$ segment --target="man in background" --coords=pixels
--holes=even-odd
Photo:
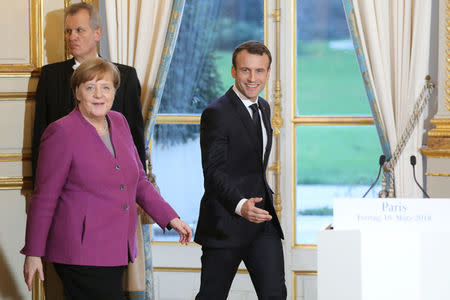
[[[33,183],[39,151],[40,139],[45,129],[49,124],[66,115],[75,108],[75,100],[70,85],[70,79],[74,71],[84,60],[98,56],[97,45],[102,35],[101,19],[97,11],[92,5],[85,3],[78,3],[65,8],[65,36],[66,44],[73,58],[65,61],[46,65],[42,69],[36,93],[36,102],[32,150]],[[121,113],[126,117],[137,149],[142,163],[145,168],[144,124],[141,109],[140,96],[141,90],[136,71],[133,67],[117,64],[120,74],[120,85],[116,93],[112,109]]]

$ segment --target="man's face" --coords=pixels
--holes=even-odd
[[[76,14],[67,16],[65,23],[65,35],[66,43],[71,54],[80,62],[81,62],[88,58],[95,57],[97,53],[97,44],[100,40],[102,32],[102,28],[95,29],[95,30],[90,27],[90,17],[88,11],[84,9],[80,9]]]
[[[260,55],[256,54],[251,54],[246,50],[241,50],[236,57],[236,67],[232,66],[231,70],[233,78],[235,78],[235,86],[241,93],[251,101],[256,102],[259,94],[264,88],[270,74],[269,61],[267,54]]]

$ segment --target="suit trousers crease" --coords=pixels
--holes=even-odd
[[[272,221],[264,223],[263,229],[251,243],[251,245],[232,248],[214,248],[202,247],[202,255],[201,260],[202,264],[201,283],[200,290],[196,297],[196,300],[227,299],[230,288],[241,261],[244,261],[257,294],[258,299],[270,299],[277,300],[286,299],[287,293],[285,284],[284,261],[282,246],[280,237]]]

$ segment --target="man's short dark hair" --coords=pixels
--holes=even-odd
[[[236,64],[236,58],[238,53],[244,50],[251,54],[255,54],[262,55],[266,54],[268,56],[269,60],[269,65],[268,67],[269,69],[272,61],[272,57],[270,52],[268,48],[262,43],[258,41],[254,40],[250,40],[243,43],[242,43],[236,47],[233,53],[232,59],[232,63],[235,69],[237,67]]]

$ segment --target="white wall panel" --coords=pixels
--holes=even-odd
[[[0,64],[30,64],[29,38],[30,34],[29,25],[29,0],[20,0],[8,1],[4,0],[0,2],[0,39],[3,41],[8,41],[8,47],[0,46]]]
[[[24,256],[19,253],[24,244],[24,239],[26,219],[25,206],[25,198],[18,190],[0,190],[0,204],[2,208],[0,215],[0,299],[5,300],[14,300],[31,299],[31,295],[27,290],[26,286],[23,279],[22,265],[23,267]]]

